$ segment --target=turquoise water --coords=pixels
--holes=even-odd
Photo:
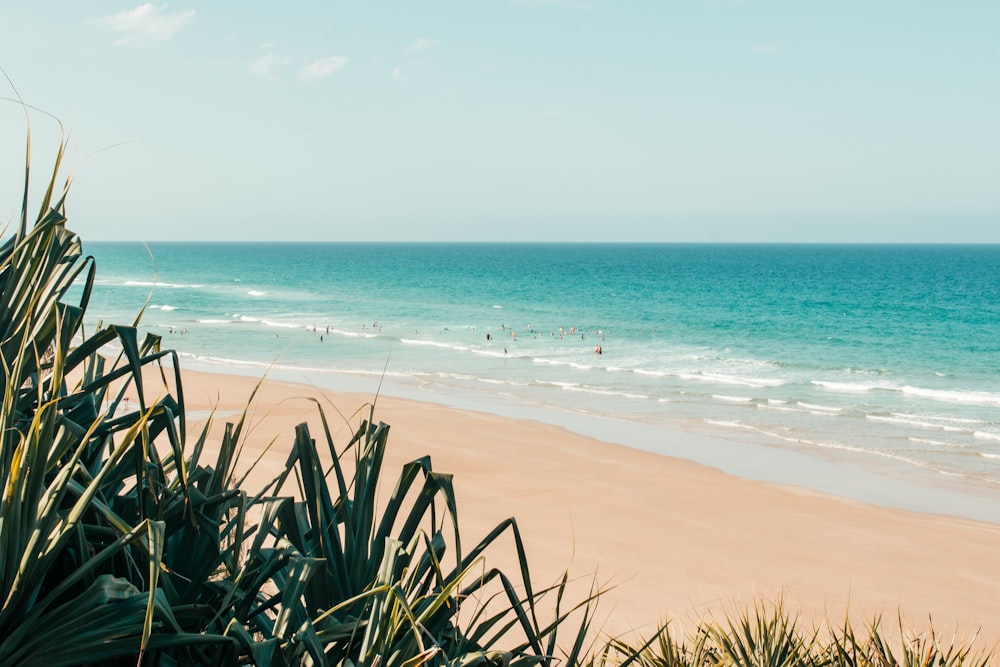
[[[142,326],[163,335],[191,367],[259,374],[273,362],[279,375],[324,386],[373,392],[384,375],[383,391],[565,423],[584,432],[645,434],[637,446],[700,460],[698,451],[678,451],[666,441],[675,428],[729,442],[724,464],[738,473],[764,461],[809,461],[817,488],[850,487],[851,469],[874,477],[860,497],[924,510],[940,488],[969,494],[971,510],[943,505],[940,509],[1000,522],[1000,246],[598,245],[582,244],[150,244],[151,255],[141,244],[85,244],[97,260],[98,277],[89,320],[130,321],[149,298]]]

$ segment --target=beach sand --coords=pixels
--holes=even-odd
[[[378,399],[375,418],[390,424],[387,483],[394,483],[400,465],[421,455],[431,455],[435,471],[454,473],[464,543],[470,547],[503,519],[516,516],[524,536],[534,582],[553,584],[566,569],[587,588],[593,578],[612,587],[600,600],[597,617],[606,633],[621,635],[636,630],[648,636],[665,618],[682,633],[707,616],[722,620],[727,612],[778,599],[810,627],[828,618],[839,627],[848,613],[859,628],[881,613],[884,628],[897,635],[900,613],[911,628],[927,628],[928,618],[947,645],[954,636],[967,640],[978,632],[977,648],[992,647],[1000,638],[1000,579],[995,572],[1000,550],[1000,525],[884,508],[797,488],[741,479],[702,465],[586,438],[559,427],[383,396]],[[321,433],[315,405],[305,397],[318,397],[333,421],[338,411],[349,416],[373,398],[369,395],[337,393],[268,379],[252,404],[252,425],[242,461],[249,463],[274,439],[274,444],[248,482],[259,487],[283,465],[297,423],[308,421],[314,434]],[[184,371],[184,393],[192,429],[209,408],[218,410],[218,421],[237,420],[256,381],[252,378]],[[494,549],[489,562],[505,568],[514,566],[509,553]],[[356,415],[336,436],[342,446],[360,420]],[[686,437],[683,432],[669,432],[664,437]]]

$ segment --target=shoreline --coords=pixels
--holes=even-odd
[[[895,629],[897,610],[912,628],[923,629],[929,617],[940,636],[969,638],[978,631],[977,648],[991,647],[1000,641],[1000,583],[994,575],[995,554],[1000,553],[1000,526],[980,521],[883,507],[800,487],[741,478],[705,464],[586,437],[558,425],[383,394],[378,399],[374,418],[391,426],[387,474],[392,482],[401,463],[426,454],[432,457],[435,470],[454,474],[464,539],[471,545],[506,517],[516,516],[524,537],[533,574],[541,584],[553,583],[568,567],[572,576],[616,586],[603,596],[597,612],[608,633],[651,632],[665,617],[683,627],[707,614],[721,620],[735,606],[779,600],[806,624],[842,624],[846,613],[860,630],[878,614],[884,615],[886,629]],[[299,398],[311,395],[349,415],[373,396],[365,391],[337,391],[270,376],[255,401],[245,460],[251,460],[274,438],[275,445],[249,483],[256,484],[284,462],[284,451],[300,421],[317,422],[315,405]],[[253,385],[241,374],[182,370],[188,415],[204,417],[214,406],[220,416],[243,410]],[[502,553],[490,555],[504,568]]]
[[[199,372],[237,375],[258,378],[266,372],[275,379],[342,393],[370,393],[439,405],[455,409],[482,412],[509,419],[530,420],[564,428],[575,434],[632,449],[694,462],[745,479],[795,487],[889,508],[974,520],[1000,525],[1000,490],[933,471],[904,469],[868,455],[842,451],[828,452],[819,447],[812,451],[778,446],[748,434],[712,427],[706,423],[671,421],[655,424],[572,411],[549,405],[528,405],[506,396],[495,394],[475,396],[454,391],[430,391],[419,385],[401,382],[391,376],[362,375],[314,369],[268,368],[260,366],[220,366],[187,358],[183,360],[188,367]]]

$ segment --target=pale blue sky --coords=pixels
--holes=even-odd
[[[0,6],[0,63],[26,101],[58,116],[71,132],[71,161],[78,165],[69,210],[72,228],[88,239],[276,240],[743,241],[1000,242],[1000,3],[995,0],[488,0],[248,2],[2,2]],[[16,219],[23,162],[24,117],[16,104],[0,103],[0,221]],[[49,163],[59,131],[54,122],[37,113],[32,116],[35,167]]]

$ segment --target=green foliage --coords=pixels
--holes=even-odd
[[[918,634],[907,630],[901,620],[897,637],[885,631],[877,618],[859,635],[846,620],[842,628],[823,632],[817,628],[806,630],[795,617],[788,614],[780,603],[767,608],[762,602],[736,616],[727,616],[724,624],[705,619],[693,629],[688,639],[675,637],[666,625],[650,640],[641,645],[615,640],[610,641],[600,664],[633,664],[639,667],[983,667],[995,663],[993,651],[974,651],[972,645],[957,641],[946,645],[941,643],[933,630]]]
[[[235,664],[280,665],[552,664],[559,654],[558,630],[577,609],[583,620],[571,636],[570,658],[575,656],[588,627],[594,595],[560,613],[566,582],[535,592],[516,521],[505,521],[465,554],[462,549],[452,477],[435,472],[426,456],[405,465],[384,508],[378,505],[389,427],[365,418],[351,440],[338,450],[321,406],[322,452],[305,424],[298,427],[284,471],[267,488],[251,496],[235,478],[246,417],[225,426],[219,442],[212,441],[213,423],[188,438],[178,360],[154,335],[141,340],[136,326],[104,325],[88,335],[82,324],[94,282],[95,264],[65,225],[65,188],[54,198],[60,151],[37,219],[27,224],[28,174],[20,224],[0,250],[0,366],[3,377],[0,427],[0,665],[104,664],[124,658],[161,664]],[[485,552],[505,534],[513,535],[519,566],[515,576],[485,567]],[[554,619],[540,624],[536,605],[548,594],[559,598]],[[126,394],[138,397],[129,410]]]
[[[148,401],[146,375],[168,381],[158,362],[166,356],[176,364],[174,353],[159,350],[159,339],[151,336],[140,342],[135,327],[109,326],[85,337],[82,322],[94,280],[93,260],[83,257],[79,239],[65,228],[65,187],[59,199],[53,199],[60,152],[37,219],[29,229],[25,208],[17,231],[0,247],[0,370],[3,376],[0,410],[0,478],[4,491],[0,504],[0,664],[70,665],[86,660],[99,662],[123,655],[141,655],[146,648],[229,643],[227,639],[186,632],[174,612],[170,582],[161,576],[168,568],[179,515],[194,518],[182,453],[185,427],[179,380],[175,377],[176,391]],[[126,391],[139,397],[132,411],[120,409]],[[100,353],[114,343],[120,350],[115,359],[107,360]],[[69,300],[74,283],[80,294],[74,303]]]

